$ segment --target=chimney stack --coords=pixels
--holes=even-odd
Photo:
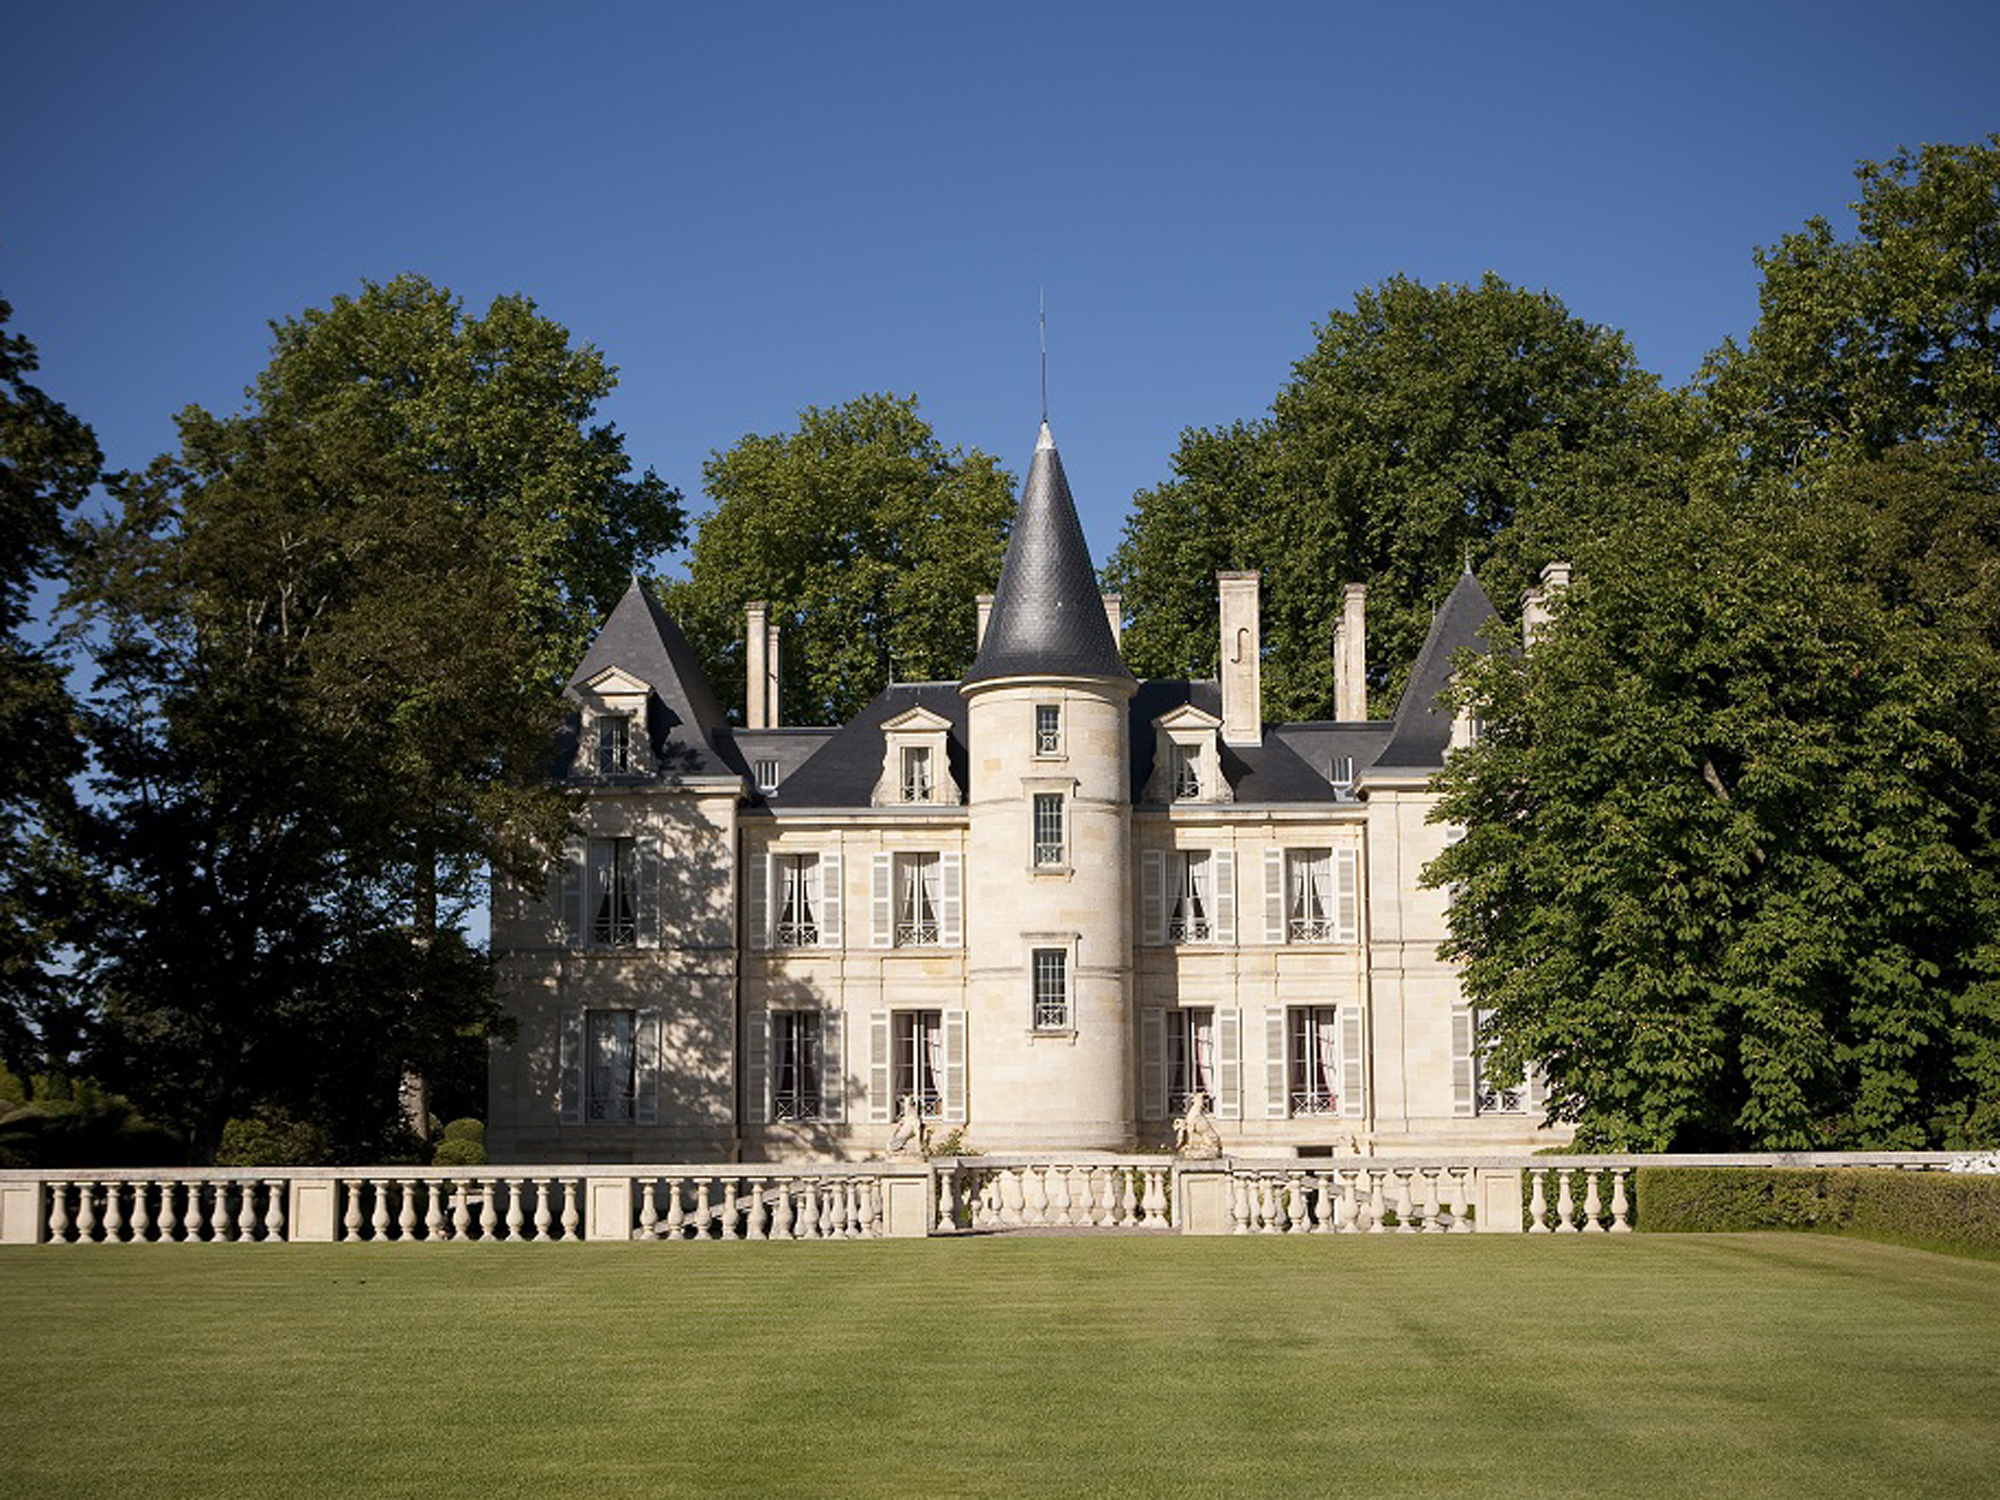
[[[745,728],[760,729],[767,727],[768,687],[769,670],[768,665],[769,631],[767,602],[757,601],[746,605],[746,679]]]
[[[1344,591],[1342,614],[1334,634],[1335,719],[1344,722],[1366,721],[1367,716],[1365,608],[1366,586],[1362,584],[1347,584]]]
[[[1538,635],[1551,619],[1551,606],[1556,595],[1569,586],[1571,579],[1571,565],[1562,561],[1554,561],[1545,565],[1541,572],[1539,586],[1525,591],[1522,597],[1522,627],[1524,648],[1532,647]]]
[[[982,648],[994,601],[994,595],[990,593],[983,593],[976,596],[977,620],[975,647],[975,655]]]
[[[1114,646],[1122,650],[1122,595],[1105,593],[1101,595]]]
[[[765,664],[766,678],[766,727],[775,728],[781,725],[781,627],[774,618],[768,625],[767,648]]]
[[[1262,739],[1261,706],[1261,651],[1259,574],[1254,571],[1217,573],[1222,652],[1219,668],[1222,703],[1222,741],[1231,745],[1259,745]]]

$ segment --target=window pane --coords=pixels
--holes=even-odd
[[[1034,845],[1034,863],[1038,865],[1061,865],[1064,860],[1063,800],[1059,794],[1038,794],[1033,799]]]
[[[1069,1025],[1066,976],[1067,951],[1059,949],[1038,949],[1033,952],[1034,1026],[1038,1028],[1063,1028]]]
[[[586,1120],[606,1122],[628,1122],[633,1118],[636,1089],[635,1013],[628,1010],[588,1011],[587,1016]]]
[[[893,1024],[894,1042],[894,1112],[900,1113],[904,1097],[915,1097],[921,1114],[938,1117],[943,1111],[942,1081],[944,1072],[942,1012],[934,1010],[894,1012]]]
[[[1061,739],[1060,709],[1058,705],[1038,705],[1036,709],[1036,753],[1042,755],[1054,755],[1061,752]]]

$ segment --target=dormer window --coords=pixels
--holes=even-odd
[[[780,780],[780,768],[778,760],[771,758],[756,759],[754,770],[757,789],[761,792],[768,793],[776,790]]]
[[[910,803],[928,803],[933,801],[933,772],[930,746],[905,746],[901,756],[901,800]]]
[[[1154,720],[1155,740],[1154,767],[1142,800],[1154,803],[1216,804],[1234,801],[1234,794],[1221,770],[1219,731],[1223,721],[1191,703],[1185,703]]]
[[[596,771],[600,774],[623,774],[631,770],[630,735],[631,719],[625,714],[606,713],[597,720]]]

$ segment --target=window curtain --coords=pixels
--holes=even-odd
[[[1313,1022],[1315,1035],[1313,1087],[1322,1098],[1337,1098],[1339,1093],[1338,1078],[1339,1044],[1337,1012],[1330,1008],[1314,1011]]]
[[[1191,853],[1186,856],[1185,881],[1187,906],[1184,915],[1188,921],[1197,923],[1205,920],[1207,912],[1208,859],[1205,855]]]
[[[634,1015],[630,1011],[592,1012],[590,1018],[590,1064],[589,1087],[590,1113],[593,1118],[609,1120],[627,1120],[631,1118],[635,1078]]]
[[[1310,876],[1314,902],[1313,918],[1325,920],[1332,911],[1332,871],[1330,854],[1323,852],[1315,855],[1310,864]]]
[[[940,1018],[933,1014],[927,1013],[918,1019],[919,1038],[918,1051],[921,1074],[919,1085],[920,1100],[942,1102],[942,1081],[945,1071],[944,1036]]]
[[[1196,1011],[1189,1017],[1190,1045],[1190,1092],[1198,1090],[1205,1094],[1211,1107],[1216,1103],[1214,1068],[1215,1067],[1213,1011]]]

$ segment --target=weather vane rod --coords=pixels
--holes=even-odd
[[[1048,419],[1047,383],[1046,303],[1045,288],[1038,288],[1040,340],[1040,374],[1041,420],[1045,426]]]

